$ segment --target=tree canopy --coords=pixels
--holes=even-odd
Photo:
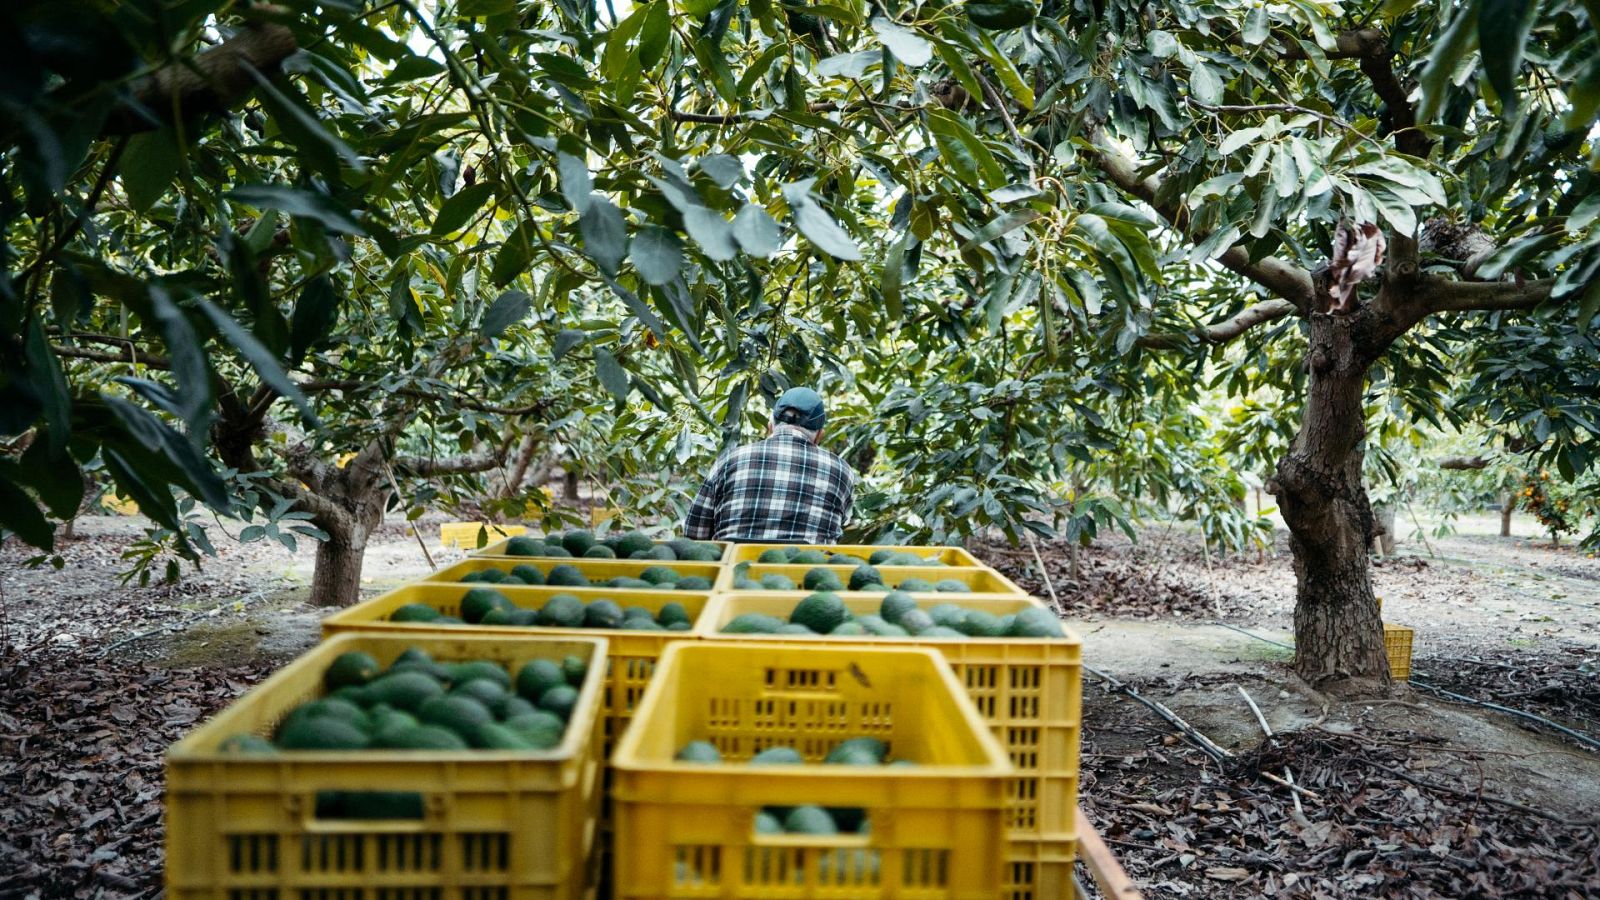
[[[1270,483],[1298,535],[1294,509],[1331,509],[1305,491],[1357,453],[1347,518],[1370,531],[1358,452],[1371,427],[1488,425],[1500,446],[1575,480],[1594,465],[1599,418],[1600,204],[1600,42],[1593,3],[1516,0],[1147,4],[1108,0],[801,4],[768,0],[279,2],[61,0],[7,8],[0,100],[4,190],[0,198],[0,525],[42,548],[80,503],[80,466],[98,465],[184,548],[204,538],[181,498],[264,516],[309,536],[371,521],[394,494],[426,500],[484,490],[536,442],[564,440],[621,502],[670,514],[690,472],[761,419],[763,399],[796,382],[818,383],[836,399],[839,449],[867,474],[856,534],[951,539],[988,526],[1087,537],[1150,504],[1181,510],[1233,545],[1249,542],[1256,525],[1235,511],[1248,475]],[[1345,423],[1319,458],[1302,422]]]

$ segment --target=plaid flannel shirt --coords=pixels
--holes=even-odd
[[[770,438],[736,448],[720,457],[694,499],[686,518],[685,531],[690,539],[786,543],[837,543],[853,502],[854,474],[840,458],[812,443],[793,427],[778,424]]]

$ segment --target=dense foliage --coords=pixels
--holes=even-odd
[[[642,514],[672,512],[718,448],[760,427],[767,399],[791,383],[815,382],[837,400],[835,446],[868,475],[857,532],[948,539],[986,526],[1088,537],[1153,505],[1197,519],[1218,542],[1247,546],[1260,527],[1237,503],[1291,445],[1306,388],[1308,310],[1284,298],[1322,284],[1339,223],[1377,223],[1394,259],[1428,278],[1430,308],[1371,367],[1366,404],[1407,423],[1490,424],[1504,448],[1573,480],[1596,462],[1595,317],[1600,308],[1600,143],[1591,134],[1600,101],[1600,43],[1591,6],[1569,1],[1137,4],[1123,0],[1049,0],[1020,28],[945,2],[790,5],[754,0],[364,2],[293,0],[270,6],[220,0],[63,1],[4,10],[0,224],[0,525],[41,548],[80,504],[83,466],[98,467],[185,551],[207,539],[179,498],[266,517],[261,529],[316,538],[371,519],[371,504],[483,502],[502,515],[526,508],[525,460],[558,447],[618,504]]]

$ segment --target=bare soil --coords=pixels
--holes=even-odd
[[[1080,552],[1076,579],[1065,545],[1018,549],[975,543],[974,550],[1040,597],[1055,597],[1085,646],[1083,807],[1148,897],[1600,897],[1600,752],[1545,724],[1450,700],[1419,685],[1527,711],[1591,737],[1600,736],[1600,561],[1535,539],[1474,533],[1402,543],[1402,556],[1378,562],[1373,574],[1387,620],[1415,627],[1415,684],[1381,700],[1343,701],[1313,692],[1289,670],[1292,635],[1293,577],[1285,547],[1237,558],[1208,554],[1183,527],[1150,529],[1139,544],[1110,538]],[[101,518],[81,521],[59,569],[26,567],[31,550],[0,544],[0,825],[0,898],[153,897],[161,892],[161,753],[166,745],[318,639],[323,611],[304,604],[313,550],[219,543],[221,554],[174,586],[130,587],[119,582],[120,556],[140,531],[137,519]],[[362,592],[372,595],[430,570],[414,535],[397,523],[377,535],[368,553]],[[1217,748],[1214,756],[1101,675],[1169,708]],[[443,566],[465,552],[438,546],[436,521],[420,524],[434,561]],[[1268,740],[1244,693],[1259,706],[1275,736]],[[1288,769],[1301,792],[1284,787]]]

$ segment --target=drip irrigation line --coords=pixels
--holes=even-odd
[[[1139,702],[1149,708],[1164,720],[1176,728],[1216,762],[1221,763],[1233,756],[1231,752],[1219,746],[1167,707],[1159,702],[1144,696],[1131,686],[1106,673],[1085,664],[1081,667],[1097,677],[1117,691]]]
[[[1600,741],[1588,735],[1557,723],[1549,719],[1527,711],[1473,698],[1446,690],[1413,677],[1408,680],[1411,685],[1451,700],[1501,712],[1548,727],[1565,735],[1594,750],[1600,751]],[[1293,645],[1282,643],[1227,623],[1217,621],[1210,623],[1279,647],[1294,650]]]

